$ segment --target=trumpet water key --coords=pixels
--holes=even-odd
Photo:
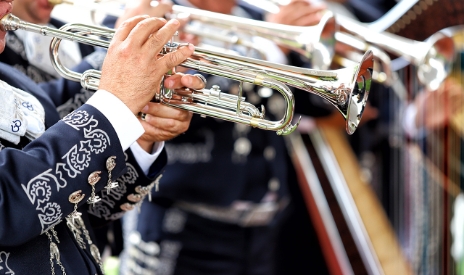
[[[371,51],[367,51],[360,62],[353,66],[338,70],[315,70],[277,64],[260,60],[217,52],[197,47],[191,57],[182,62],[181,66],[209,74],[224,77],[241,82],[246,82],[276,90],[282,95],[286,103],[283,117],[279,120],[273,121],[265,119],[264,111],[245,101],[240,90],[238,95],[226,94],[221,92],[219,86],[211,89],[194,90],[189,93],[173,94],[162,87],[159,91],[154,91],[154,100],[166,105],[194,112],[203,116],[208,116],[267,130],[271,130],[283,135],[289,134],[296,129],[297,125],[292,125],[295,101],[290,86],[312,93],[325,99],[335,106],[346,120],[346,130],[350,135],[355,131],[361,119],[368,96],[371,84],[373,61],[373,55]],[[80,82],[85,89],[98,89],[101,72],[96,70],[89,70],[82,73],[78,73],[63,66],[59,58],[58,50],[61,40],[65,39],[100,47],[108,48],[115,31],[112,29],[81,24],[67,24],[58,30],[26,22],[8,13],[0,21],[0,27],[4,30],[15,30],[20,29],[34,32],[53,37],[50,47],[51,60],[53,65],[60,75],[71,80]],[[169,42],[159,54],[163,54],[175,50],[184,44]]]

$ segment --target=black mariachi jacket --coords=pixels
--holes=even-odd
[[[0,63],[0,79],[13,86],[29,92],[39,100],[45,111],[45,124],[48,129],[42,136],[31,142],[23,140],[16,146],[0,138],[0,274],[51,274],[51,263],[49,234],[59,250],[60,260],[67,274],[102,274],[90,251],[90,247],[83,229],[79,236],[85,241],[84,248],[80,248],[81,243],[68,228],[66,218],[74,209],[74,204],[70,203],[68,196],[79,189],[86,196],[78,205],[77,211],[80,212],[89,236],[93,234],[92,227],[103,225],[122,216],[126,210],[133,208],[137,201],[144,196],[166,163],[166,155],[164,151],[150,168],[150,177],[146,177],[137,164],[130,150],[123,152],[116,134],[106,117],[92,106],[83,104],[79,109],[60,120],[53,100],[31,80],[11,67]],[[86,202],[92,190],[88,177],[94,171],[101,171],[101,178],[95,185],[95,192],[103,199],[93,207]],[[108,193],[102,191],[108,180],[108,170],[106,164],[109,157],[114,157],[115,166],[111,173],[113,180],[117,179],[119,186]],[[53,258],[54,274],[61,274],[61,268]],[[54,228],[58,242],[50,229]]]

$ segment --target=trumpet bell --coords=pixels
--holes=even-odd
[[[364,54],[359,66],[357,66],[353,81],[351,84],[352,86],[352,92],[348,101],[346,113],[346,130],[348,134],[353,134],[356,129],[359,125],[366,105],[371,85],[373,70],[374,61],[374,57],[372,51],[369,51]]]

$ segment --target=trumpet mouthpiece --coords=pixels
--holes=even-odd
[[[20,24],[20,19],[15,16],[11,14],[5,14],[0,20],[0,29],[3,31],[14,31],[18,29],[19,29]]]

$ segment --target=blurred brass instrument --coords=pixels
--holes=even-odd
[[[318,25],[307,27],[299,27],[272,23],[229,15],[218,13],[173,4],[172,13],[166,16],[175,18],[179,16],[187,19],[190,23],[195,22],[202,27],[195,27],[194,24],[188,24],[184,27],[184,31],[204,38],[209,38],[234,45],[242,45],[246,47],[254,49],[263,57],[265,57],[265,53],[263,49],[257,48],[252,42],[245,39],[240,39],[242,35],[251,36],[255,36],[265,38],[279,45],[293,50],[310,59],[313,68],[318,69],[327,69],[331,64],[334,52],[334,49],[336,25],[333,15],[330,11],[326,12]],[[87,9],[92,12],[98,11],[108,15],[119,17],[123,11],[121,7],[109,9],[103,9],[102,4],[86,1],[62,0],[48,0],[52,5],[63,4],[69,4]],[[225,34],[208,32],[204,30],[204,26],[212,26],[229,31]],[[122,4],[126,1],[111,0]]]
[[[399,68],[392,68],[390,57],[380,51],[385,51],[398,57],[401,57],[418,68],[417,75],[419,82],[431,90],[436,90],[447,76],[449,75],[455,56],[454,44],[452,38],[440,31],[432,35],[424,42],[411,40],[385,31],[380,32],[370,28],[370,24],[363,23],[344,15],[336,13],[335,16],[336,22],[341,29],[335,33],[336,42],[344,44],[352,47],[356,50],[363,52],[367,50],[372,50],[384,74],[378,75],[374,74],[373,79],[390,84],[392,71]],[[279,11],[279,7],[288,3],[290,1],[266,0],[253,1],[251,0],[243,0],[249,4],[253,5],[268,12],[275,13]],[[357,59],[355,52],[340,52],[335,46],[335,57],[334,61],[338,63],[350,61],[339,57],[345,57],[349,56],[356,61],[359,57]],[[336,3],[327,3],[339,7]],[[380,73],[380,70],[374,70]]]
[[[267,39],[281,46],[286,47],[295,51],[311,60],[312,67],[318,69],[327,69],[332,61],[334,50],[336,24],[332,13],[328,11],[324,14],[319,24],[315,26],[305,27],[292,26],[272,23],[229,15],[181,6],[173,5],[173,14],[188,14],[189,20],[199,22],[203,25],[213,26],[229,30],[234,33],[260,37]],[[201,32],[196,33],[201,35]]]
[[[373,45],[399,57],[401,57],[417,67],[417,76],[419,81],[430,90],[436,90],[449,74],[451,70],[455,57],[455,49],[453,39],[442,32],[438,32],[429,37],[425,42],[411,40],[397,35],[386,32],[379,32],[373,31],[366,25],[342,15],[336,15],[336,21],[341,27],[343,32],[349,33],[364,41],[369,44]]]
[[[294,97],[288,86],[295,87],[317,95],[327,100],[338,109],[346,120],[346,129],[349,134],[353,133],[360,122],[370,90],[373,61],[372,51],[366,52],[362,61],[353,67],[330,71],[307,69],[276,64],[251,58],[242,57],[196,48],[192,56],[183,62],[181,66],[209,74],[221,76],[241,82],[247,82],[279,91],[285,99],[286,106],[283,118],[278,121],[264,120],[264,112],[259,111],[255,106],[245,101],[239,88],[238,96],[221,93],[218,86],[211,89],[196,90],[188,95],[175,95],[173,91],[168,90],[163,87],[155,93],[155,100],[169,106],[191,111],[203,115],[248,125],[261,129],[277,131],[277,134],[285,135],[293,132],[298,125],[291,125],[294,111]],[[54,37],[50,47],[50,52],[53,65],[62,77],[75,81],[79,81],[84,88],[94,90],[98,89],[101,72],[96,70],[89,70],[81,74],[73,71],[63,66],[59,58],[58,49],[62,39],[70,40],[99,47],[108,48],[115,31],[107,28],[82,24],[67,24],[59,30],[26,22],[8,13],[0,20],[0,27],[5,31],[12,31],[20,29]],[[170,43],[166,44],[160,55],[173,51],[184,44]]]

